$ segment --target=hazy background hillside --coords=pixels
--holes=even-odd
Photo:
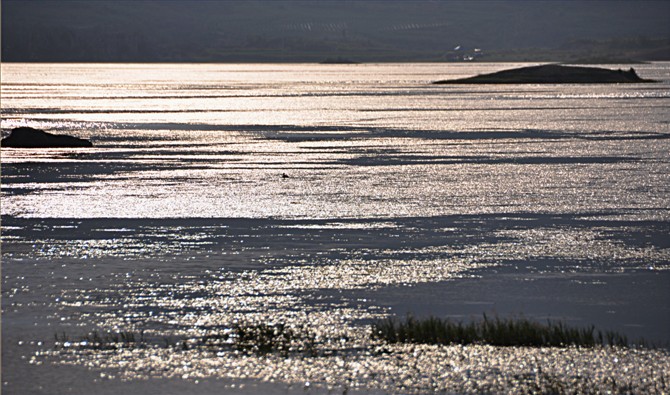
[[[277,61],[308,62],[342,58],[360,61],[518,60],[670,60],[670,1],[381,1],[298,1],[98,0],[76,1],[54,0],[2,0],[2,61]]]

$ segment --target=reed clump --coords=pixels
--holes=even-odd
[[[301,353],[315,356],[317,352],[317,337],[304,326],[292,326],[281,323],[271,324],[249,324],[237,323],[224,330],[217,330],[205,336],[190,339],[172,340],[165,337],[162,343],[150,340],[146,338],[143,331],[138,333],[130,331],[125,331],[109,333],[102,333],[95,331],[83,336],[72,337],[64,332],[55,334],[55,349],[114,350],[154,347],[179,350],[188,350],[194,348],[202,348],[217,351],[236,350],[248,353],[266,354],[276,352],[285,355],[296,353]]]
[[[316,336],[312,334],[304,327],[295,327],[281,323],[271,324],[262,324],[235,324],[232,328],[231,336],[235,348],[239,350],[248,351],[264,354],[274,352],[279,352],[280,354],[303,353],[314,354],[316,349]]]
[[[392,343],[451,344],[485,344],[497,346],[560,347],[577,346],[581,347],[614,346],[625,347],[630,345],[626,336],[612,331],[604,331],[596,330],[594,326],[582,328],[570,327],[559,321],[536,322],[522,317],[503,318],[484,315],[482,319],[466,323],[431,317],[420,319],[408,315],[403,321],[396,318],[390,318],[376,322],[373,326],[373,336]],[[647,345],[642,340],[640,344]]]

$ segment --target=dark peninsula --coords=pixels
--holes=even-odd
[[[45,132],[45,131],[28,127],[19,127],[12,130],[10,135],[0,141],[0,146],[11,148],[69,148],[92,147],[92,143],[87,140],[71,136],[63,135],[57,135]]]
[[[433,84],[593,84],[616,83],[646,83],[655,81],[640,78],[632,67],[629,71],[589,67],[568,66],[553,64],[544,65],[505,70],[499,72],[460,79],[437,81]]]

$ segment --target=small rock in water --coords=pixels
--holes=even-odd
[[[45,132],[45,131],[28,127],[20,127],[12,130],[10,135],[0,142],[1,147],[16,148],[69,148],[92,147],[92,143],[88,140],[66,135],[57,135]]]

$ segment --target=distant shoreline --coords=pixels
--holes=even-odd
[[[51,61],[47,60],[33,61],[28,60],[24,61],[19,60],[13,61],[2,60],[1,64],[325,64],[409,64],[413,63],[420,64],[434,64],[438,63],[447,65],[480,64],[513,63],[558,63],[566,65],[617,65],[622,64],[639,65],[659,63],[668,63],[670,60],[626,61],[605,61],[601,62],[593,61],[567,61],[565,62],[553,60],[496,60],[486,59],[488,60],[465,61],[425,60],[362,61],[348,62],[308,61],[285,61],[277,60],[255,61],[218,61],[214,60],[208,61],[193,60],[157,61],[79,61],[73,60],[63,61],[57,60]]]

